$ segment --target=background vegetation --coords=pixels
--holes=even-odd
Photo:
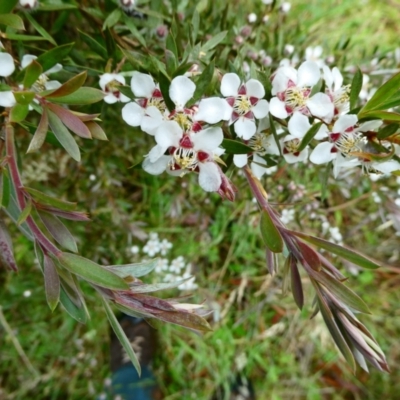
[[[194,184],[194,175],[179,179],[150,176],[139,168],[130,168],[141,160],[143,152],[137,152],[137,148],[150,148],[150,141],[122,123],[119,108],[99,105],[109,142],[84,142],[82,162],[78,165],[61,150],[48,147],[42,156],[30,156],[30,165],[25,168],[25,181],[38,189],[45,187],[65,195],[66,199],[79,202],[81,210],[90,212],[92,222],[69,225],[77,239],[81,254],[102,262],[128,262],[133,258],[128,249],[133,245],[143,248],[146,234],[153,232],[173,243],[171,257],[183,256],[192,263],[199,288],[193,295],[195,301],[205,301],[214,311],[210,321],[214,330],[202,337],[171,325],[159,324],[160,350],[156,365],[156,373],[166,399],[208,399],[218,385],[226,383],[241,368],[252,380],[259,399],[395,399],[400,391],[399,300],[399,240],[394,228],[386,222],[384,203],[376,203],[372,194],[385,186],[391,190],[396,188],[396,178],[376,182],[352,175],[351,191],[347,181],[330,181],[328,201],[318,203],[318,212],[342,233],[344,242],[382,261],[386,266],[377,271],[347,272],[352,287],[371,308],[373,315],[361,318],[379,341],[387,356],[392,372],[389,376],[373,370],[369,375],[360,371],[353,376],[335,347],[320,317],[310,320],[312,296],[307,296],[307,307],[300,314],[291,297],[281,296],[279,272],[273,279],[267,274],[254,205],[245,187],[244,177],[237,176],[238,200],[234,203],[223,202],[215,195],[208,195]],[[19,235],[14,244],[20,269],[18,275],[0,269],[0,309],[4,315],[0,321],[0,399],[73,399],[94,398],[102,392],[109,376],[109,325],[96,295],[90,288],[86,292],[92,319],[83,327],[59,309],[52,314],[46,303],[41,274],[35,261],[31,243]],[[288,14],[271,16],[271,46],[264,49],[275,61],[284,56],[284,44],[292,43],[301,54],[307,46],[323,45],[325,56],[334,54],[340,66],[361,65],[367,72],[371,67],[371,60],[376,58],[382,67],[393,64],[393,58],[385,55],[396,50],[398,34],[396,26],[400,16],[400,6],[394,1],[298,1],[294,1]],[[321,230],[320,220],[311,218],[307,206],[318,200],[321,188],[316,173],[304,166],[289,169],[283,166],[264,182],[276,207],[295,209],[294,227],[312,232]],[[248,13],[255,12],[260,20],[264,14],[264,4],[237,1],[232,7],[237,16],[236,27],[245,26]],[[216,10],[226,7],[226,2],[199,1],[203,27],[217,17],[209,10],[212,2]],[[54,37],[60,38],[67,23],[57,31],[58,14],[51,14]],[[296,204],[292,182],[304,187],[302,200]],[[145,281],[156,281],[160,278],[153,272]],[[28,146],[21,135],[21,148]],[[6,333],[4,319],[12,332]],[[19,344],[27,356],[21,357]],[[66,12],[65,19],[75,20]]]

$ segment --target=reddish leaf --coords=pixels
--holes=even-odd
[[[298,268],[295,262],[290,263],[291,273],[291,283],[292,293],[295,301],[300,310],[302,310],[304,302],[304,297],[301,279]]]
[[[305,261],[312,269],[316,271],[320,271],[321,269],[321,265],[320,258],[317,252],[309,246],[300,240],[296,240],[296,242],[301,253],[304,259],[303,262]]]
[[[88,72],[84,71],[83,72],[75,76],[66,82],[61,86],[51,93],[46,96],[47,98],[66,96],[77,91],[84,83],[86,81],[87,73]]]
[[[14,257],[13,248],[10,236],[6,227],[2,220],[0,220],[0,261],[6,266],[12,270],[17,271],[17,265]]]
[[[60,293],[60,280],[53,261],[51,258],[44,254],[44,271],[43,269],[44,275],[45,284],[46,298],[48,303],[51,310],[54,311],[59,301]]]
[[[40,149],[44,142],[45,141],[48,129],[48,118],[47,109],[43,106],[42,115],[39,124],[33,137],[30,143],[28,148],[27,153],[30,153]]]

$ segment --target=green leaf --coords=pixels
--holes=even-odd
[[[37,80],[41,74],[42,74],[43,70],[42,66],[35,60],[33,60],[25,69],[25,73],[23,82],[24,88],[25,88],[29,89]]]
[[[78,251],[76,243],[74,238],[69,231],[61,221],[55,216],[51,214],[41,211],[37,211],[44,225],[51,235],[61,246],[70,251],[77,253]]]
[[[112,328],[121,344],[129,357],[139,376],[141,375],[141,369],[139,361],[137,357],[132,348],[131,344],[124,331],[119,323],[107,301],[101,295],[100,297],[103,305],[108,319]]]
[[[42,114],[39,124],[31,141],[28,148],[27,153],[30,153],[39,150],[43,144],[46,138],[48,129],[48,120],[47,109],[43,107]]]
[[[105,133],[101,127],[95,122],[94,121],[90,121],[86,123],[86,124],[91,134],[92,138],[99,140],[102,140],[107,141],[108,139]]]
[[[48,103],[47,105],[48,109],[58,116],[64,125],[73,132],[82,138],[91,139],[91,135],[90,131],[86,125],[75,115],[67,109],[56,104]]]
[[[196,41],[199,29],[200,19],[199,13],[196,8],[193,13],[193,14],[190,27],[191,29],[191,37],[193,45],[197,42]]]
[[[10,91],[13,89],[10,86],[4,83],[1,83],[0,81],[0,92],[6,91]]]
[[[87,105],[95,103],[101,101],[106,95],[100,90],[94,88],[88,87],[82,87],[70,95],[58,97],[51,98],[51,101],[55,103],[59,103],[67,105]],[[51,96],[52,93],[45,96]]]
[[[350,110],[354,109],[356,107],[358,100],[359,94],[362,88],[363,80],[363,75],[360,69],[358,67],[357,70],[353,78],[351,85],[350,93],[349,97],[350,103]]]
[[[20,122],[24,120],[28,114],[29,112],[29,105],[21,104],[17,104],[11,109],[10,116],[10,122]]]
[[[22,225],[20,224],[24,223],[31,213],[32,209],[32,203],[30,199],[28,199],[26,203],[25,207],[22,211],[17,221],[17,225]]]
[[[43,38],[47,40],[54,45],[57,46],[57,44],[50,34],[43,28],[41,24],[36,21],[32,16],[31,14],[27,13],[25,13],[25,16],[35,29]]]
[[[83,41],[87,44],[90,49],[91,50],[98,54],[103,60],[107,60],[108,56],[106,48],[96,40],[84,32],[78,29],[79,34],[80,34]]]
[[[172,75],[175,70],[176,70],[178,66],[178,62],[175,56],[170,50],[166,49],[164,53],[165,53],[165,61],[167,72],[170,75]]]
[[[1,0],[0,3],[0,14],[6,14],[11,12],[16,5],[18,1],[19,0]]]
[[[241,142],[235,140],[225,139],[224,139],[222,143],[222,146],[228,154],[248,154],[254,151],[251,147],[250,147]]]
[[[386,126],[380,129],[377,134],[377,138],[381,140],[382,140],[386,139],[394,134],[398,131],[400,125],[396,123],[392,123],[392,124]]]
[[[318,247],[322,248],[347,260],[361,267],[369,269],[375,269],[380,267],[376,262],[351,249],[335,244],[323,239],[302,233],[295,231],[288,231],[296,236],[300,237],[308,242],[313,244]]]
[[[360,119],[360,115],[364,114],[368,111],[376,110],[380,109],[382,105],[395,95],[399,91],[400,87],[400,73],[397,73],[383,85],[378,89],[372,97],[364,106],[361,110],[359,114]]]
[[[277,253],[281,253],[283,250],[283,240],[268,211],[263,209],[261,213],[260,228],[261,232],[264,243],[271,252]]]
[[[201,99],[205,95],[207,90],[211,84],[215,68],[215,64],[213,60],[203,71],[196,82],[196,88],[191,102],[189,102],[194,104],[194,103]]]
[[[60,97],[69,95],[77,91],[83,85],[86,80],[87,76],[87,72],[83,71],[66,82],[61,86],[57,89],[46,96],[47,98]]]
[[[155,258],[154,260],[144,261],[146,262],[128,264],[122,265],[115,265],[109,266],[106,268],[112,269],[110,270],[122,278],[125,278],[131,276],[137,278],[146,275],[152,271],[156,266],[159,260]]]
[[[14,96],[18,104],[27,105],[31,103],[33,100],[35,96],[35,93],[30,91],[16,91],[18,92],[14,92]]]
[[[1,197],[0,195],[1,200],[0,205],[3,207],[7,208],[8,204],[9,204],[11,187],[9,175],[8,170],[4,169],[2,170],[1,171]]]
[[[318,132],[320,128],[323,123],[322,122],[318,122],[320,123],[313,124],[308,131],[307,131],[300,144],[297,151],[299,151],[299,152],[305,149],[306,147],[311,141]]]
[[[52,259],[46,255],[44,255],[43,269],[45,285],[45,289],[47,302],[51,310],[54,311],[58,304],[60,297],[60,279]]]
[[[84,324],[87,320],[87,315],[84,308],[82,306],[80,307],[74,304],[70,297],[67,293],[63,286],[61,286],[60,295],[60,302],[69,315],[77,321]]]
[[[25,30],[24,24],[23,21],[18,15],[14,14],[4,14],[0,13],[0,25],[10,26],[12,28],[19,30]]]
[[[326,287],[327,291],[337,298],[343,303],[353,309],[367,314],[371,313],[368,307],[364,301],[355,293],[350,289],[342,283],[324,271],[317,273],[311,273],[310,276],[321,284]]]
[[[75,43],[71,43],[69,44],[61,45],[42,54],[35,60],[42,65],[43,71],[47,71],[58,63],[60,63],[71,51]]]
[[[342,354],[350,366],[354,373],[356,369],[356,364],[352,353],[342,334],[335,321],[332,314],[327,305],[322,295],[317,291],[318,296],[317,297],[318,305],[325,323],[335,343]]]
[[[103,31],[107,29],[108,28],[112,28],[120,19],[122,15],[122,12],[120,8],[116,8],[113,12],[110,13],[104,22],[102,29]]]
[[[359,120],[368,119],[380,119],[390,121],[400,121],[400,114],[398,113],[386,111],[376,110],[373,111],[365,112],[358,115]]]
[[[118,290],[128,290],[129,287],[125,281],[107,269],[90,260],[74,254],[68,253],[62,253],[58,256],[58,260],[61,265],[72,273],[79,276],[84,279],[97,285],[106,288]]]
[[[76,203],[68,202],[53,197],[43,193],[35,189],[27,187],[24,187],[23,190],[28,193],[36,199],[39,200],[38,203],[52,206],[59,209],[67,211],[71,211],[75,210],[76,206]]]
[[[280,144],[279,137],[277,133],[272,114],[269,113],[270,130],[273,135],[281,156],[283,155],[282,150]]]
[[[71,4],[59,3],[45,4],[41,3],[39,7],[39,10],[42,11],[58,11],[69,10],[73,10],[79,8],[75,5]]]
[[[210,39],[202,46],[201,51],[205,53],[206,53],[215,47],[222,42],[225,38],[227,34],[227,31],[222,31],[214,36]]]
[[[49,124],[54,134],[57,138],[60,143],[72,158],[79,162],[81,158],[79,148],[76,142],[68,130],[61,121],[58,116],[49,110],[48,111]]]
[[[146,41],[136,27],[136,25],[133,19],[124,14],[123,17],[124,23],[125,25],[129,30],[134,38],[138,40],[141,45],[145,48],[147,47],[147,43]]]
[[[28,35],[23,35],[11,33],[4,33],[3,36],[3,38],[10,40],[21,41],[45,41],[46,39],[40,36]]]
[[[175,105],[173,101],[171,99],[169,95],[170,80],[164,75],[160,73],[158,80],[161,92],[163,96],[163,98],[169,111],[171,111],[175,109]]]
[[[176,42],[173,34],[170,31],[170,35],[169,33],[166,40],[166,49],[170,51],[174,56],[177,61],[179,58],[179,56]]]

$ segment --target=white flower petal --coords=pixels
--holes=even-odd
[[[14,72],[15,68],[14,60],[10,54],[4,52],[0,52],[0,76],[4,77],[8,77],[9,76]]]
[[[261,119],[267,116],[269,111],[269,104],[267,100],[263,99],[261,99],[253,108],[252,106],[252,111],[254,115],[257,119]]]
[[[314,139],[319,140],[321,140],[328,137],[329,130],[327,126],[323,124],[320,128],[317,133],[314,137]]]
[[[120,96],[119,98],[120,102],[125,103],[129,102],[130,100],[131,102],[131,99],[120,92]]]
[[[266,148],[266,152],[269,154],[276,155],[280,155],[280,153],[278,145],[273,135],[271,135],[267,137],[265,141],[267,145]]]
[[[198,110],[194,117],[194,120],[199,121],[203,121],[210,124],[214,124],[219,122],[222,120],[229,120],[232,113],[232,109],[226,101],[225,99],[214,97],[201,100],[198,106]]]
[[[27,67],[33,60],[37,59],[37,56],[28,54],[27,54],[23,56],[21,62],[21,68],[23,69]]]
[[[295,155],[291,153],[283,154],[285,159],[287,163],[292,164],[298,162],[302,162],[306,160],[308,156],[308,147],[307,147],[301,151],[298,155]]]
[[[373,167],[377,170],[385,174],[390,174],[391,172],[400,170],[400,164],[398,161],[394,160],[387,160],[389,161],[378,163],[380,162],[377,162],[373,163]]]
[[[334,83],[334,91],[335,91],[341,88],[343,84],[343,77],[338,68],[336,67],[335,66],[332,70],[332,72]]]
[[[272,94],[274,95],[278,93],[283,92],[287,89],[289,81],[289,80],[296,84],[297,82],[297,70],[292,67],[288,66],[286,67],[280,67],[277,71],[272,81]]]
[[[321,68],[323,68],[323,75],[326,85],[327,88],[331,91],[332,91],[334,82],[334,78],[332,72],[328,66],[325,65]]]
[[[383,123],[383,121],[379,120],[373,120],[361,124],[360,127],[355,130],[362,132],[373,131],[379,128]]]
[[[125,85],[125,79],[122,75],[118,74],[104,73],[106,74],[104,74],[100,76],[99,85],[102,89],[103,90],[105,90],[107,85],[111,82],[114,81],[121,83],[121,85]]]
[[[256,154],[253,157],[253,161],[251,164],[251,169],[254,175],[259,179],[267,172],[267,168],[266,166],[264,167],[261,165],[267,165],[265,164],[265,160]]]
[[[222,181],[219,170],[217,166],[214,162],[207,162],[205,163],[199,163],[199,184],[205,191],[210,192],[215,192],[220,188]]]
[[[262,99],[265,95],[265,90],[261,82],[255,79],[251,79],[247,81],[245,85],[246,89],[246,95],[250,97],[254,97],[260,99]]]
[[[356,124],[358,120],[356,115],[350,114],[345,114],[347,115],[340,116],[338,120],[334,124],[332,132],[335,133],[343,133],[347,129],[354,126]]]
[[[235,154],[233,158],[233,161],[236,167],[240,168],[244,167],[247,163],[248,158],[247,154]]]
[[[157,144],[165,148],[171,147],[171,146],[175,147],[179,147],[179,141],[183,135],[183,130],[176,121],[163,121],[159,126],[155,134],[155,139]]]
[[[256,126],[255,122],[246,118],[241,118],[236,121],[234,125],[234,129],[238,137],[242,138],[245,140],[249,140],[256,132]]]
[[[63,66],[61,64],[57,63],[57,64],[50,68],[50,69],[44,72],[47,74],[51,74],[56,73],[62,70],[63,68]]]
[[[329,162],[334,159],[337,155],[339,153],[332,153],[331,151],[333,147],[333,144],[329,142],[322,142],[317,145],[312,152],[310,156],[310,161],[314,163],[315,164],[321,164]]]
[[[238,93],[239,87],[241,83],[241,81],[238,75],[234,73],[228,73],[223,76],[223,77],[221,81],[221,92],[223,96],[228,97],[232,96],[236,97]]]
[[[168,146],[162,146],[158,144],[152,148],[147,156],[149,160],[151,163],[155,163],[160,157],[164,155],[164,154],[168,148]]]
[[[171,158],[170,156],[161,156],[157,161],[153,163],[151,162],[150,161],[148,157],[145,158],[142,164],[143,169],[147,172],[153,175],[159,175],[166,170],[168,163]]]
[[[164,120],[164,119],[162,114],[158,108],[154,106],[150,106],[145,110],[145,114],[140,125],[142,130],[147,133],[151,135],[155,135],[156,131],[160,125]]]
[[[288,113],[285,106],[285,103],[280,100],[276,97],[272,97],[270,101],[269,106],[269,112],[274,116],[278,118],[284,119],[288,117]]]
[[[317,63],[316,63],[312,61],[306,61],[301,64],[301,65],[298,70],[298,77],[297,86],[301,87],[308,86],[313,86],[317,83],[320,78],[320,70]]]
[[[16,103],[16,101],[12,91],[4,91],[0,92],[0,106],[3,107],[13,107]]]
[[[134,95],[139,98],[151,98],[156,86],[151,75],[145,74],[135,71],[132,75],[131,84],[131,89]]]
[[[45,86],[46,90],[53,90],[58,89],[62,85],[59,81],[53,80],[45,82]]]
[[[197,151],[201,150],[208,151],[212,151],[216,148],[222,143],[223,139],[223,133],[221,128],[217,127],[210,127],[192,135],[191,140],[193,143],[193,148]]]
[[[295,112],[288,122],[288,129],[291,135],[298,138],[302,138],[310,128],[311,126],[309,122],[307,117],[299,112]]]
[[[325,93],[317,93],[309,99],[308,99],[306,103],[307,107],[312,115],[321,119],[327,122],[331,121],[334,115],[334,105],[330,98]]]
[[[169,93],[170,97],[175,104],[178,109],[182,109],[188,101],[192,98],[196,88],[196,85],[188,77],[184,76],[176,76],[172,81],[169,89]]]
[[[145,114],[145,110],[136,103],[135,102],[131,102],[127,104],[122,108],[122,117],[125,122],[129,125],[135,127],[140,125]]]

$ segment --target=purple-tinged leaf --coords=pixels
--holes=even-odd
[[[329,275],[324,271],[318,273],[311,271],[309,273],[312,278],[322,284],[330,293],[336,297],[343,303],[347,306],[355,310],[365,313],[369,314],[371,313],[368,307],[362,299],[355,293],[341,282],[336,280],[335,278]]]
[[[69,231],[61,221],[55,216],[49,213],[37,211],[44,225],[54,239],[62,246],[66,249],[75,253],[79,252],[78,251],[75,239],[74,238]]]
[[[88,121],[90,122],[86,122],[86,125],[90,131],[92,136],[94,139],[107,141],[108,139],[105,133],[101,127],[97,123],[93,121]]]
[[[47,301],[49,306],[52,311],[54,311],[59,301],[60,293],[60,280],[56,269],[54,263],[52,259],[46,255],[44,255],[44,271],[43,269],[44,276],[46,296]]]
[[[56,137],[60,143],[72,158],[79,162],[81,158],[79,148],[76,142],[65,126],[56,114],[48,110],[49,125],[50,125],[51,129]]]
[[[75,111],[70,110],[74,115],[78,117],[81,121],[86,122],[96,120],[96,119],[99,120],[99,118],[100,114],[88,114]]]
[[[266,249],[266,262],[268,270],[271,276],[274,276],[276,269],[276,265],[275,254],[272,252],[267,248]]]
[[[191,329],[198,331],[203,331],[207,332],[212,330],[210,326],[207,321],[203,318],[193,313],[184,311],[163,311],[156,315],[155,318],[167,322],[171,323]]]
[[[317,298],[319,308],[323,317],[325,323],[334,341],[338,348],[345,358],[354,374],[356,370],[356,366],[355,362],[354,357],[346,341],[336,323],[333,316],[331,311],[328,306],[322,294],[317,289],[317,284],[314,284],[317,290]]]
[[[320,259],[322,268],[326,270],[333,276],[340,281],[343,281],[347,279],[331,262],[322,255],[320,254],[318,254]]]
[[[13,248],[11,238],[8,231],[6,226],[0,218],[0,262],[9,268],[15,271],[18,270],[16,262],[14,256]]]
[[[75,92],[81,87],[82,87],[87,77],[87,71],[84,71],[79,74],[75,76],[63,84],[58,88],[57,89],[46,96],[48,98],[58,97],[65,96],[69,95]]]
[[[291,275],[291,283],[292,293],[295,301],[300,310],[302,310],[304,303],[304,297],[301,279],[298,268],[295,262],[291,262],[293,263],[290,263]]]
[[[24,187],[23,190],[31,195],[35,199],[36,199],[41,203],[61,209],[67,211],[73,211],[76,207],[76,203],[69,202],[58,199],[43,193],[35,189],[27,187]]]
[[[31,153],[40,149],[44,142],[46,138],[49,124],[48,122],[48,118],[47,109],[43,106],[42,115],[39,124],[31,141],[28,148],[27,153]]]
[[[124,349],[129,357],[139,376],[141,375],[141,369],[140,364],[130,342],[118,321],[115,316],[112,310],[107,301],[101,296],[100,296],[103,306],[106,312],[107,317],[109,320],[111,326]]]
[[[366,257],[352,249],[347,248],[330,242],[326,240],[299,232],[295,231],[288,231],[292,234],[302,238],[306,241],[313,244],[318,247],[322,248],[347,260],[361,267],[369,269],[375,269],[380,267],[376,262]]]
[[[175,311],[175,308],[167,301],[160,299],[156,297],[150,296],[143,294],[135,294],[131,294],[133,298],[138,301],[145,306],[147,306],[157,310],[170,311]]]
[[[75,254],[67,253],[62,253],[58,256],[58,260],[61,265],[72,273],[86,280],[102,287],[118,290],[127,290],[130,288],[125,281],[107,269],[90,260]]]
[[[281,235],[267,210],[262,210],[261,215],[260,224],[260,228],[264,243],[271,252],[277,253],[281,253],[283,250],[283,240]]]
[[[43,69],[41,65],[35,60],[34,60],[24,69],[25,73],[23,83],[24,88],[28,89],[32,87],[38,79],[43,72]]]
[[[298,260],[301,261],[303,265],[306,264],[311,268],[316,271],[320,271],[321,269],[321,265],[320,258],[317,252],[309,246],[300,240],[296,240],[300,253],[302,254],[303,260]]]
[[[73,211],[68,211],[60,210],[56,208],[40,204],[37,204],[36,207],[37,210],[42,210],[49,213],[61,218],[76,221],[81,221],[86,222],[91,220],[85,212]]]
[[[76,116],[72,112],[67,109],[55,104],[49,103],[48,102],[47,106],[53,113],[57,115],[64,125],[77,135],[83,138],[90,139],[92,138],[90,131],[86,125]]]

